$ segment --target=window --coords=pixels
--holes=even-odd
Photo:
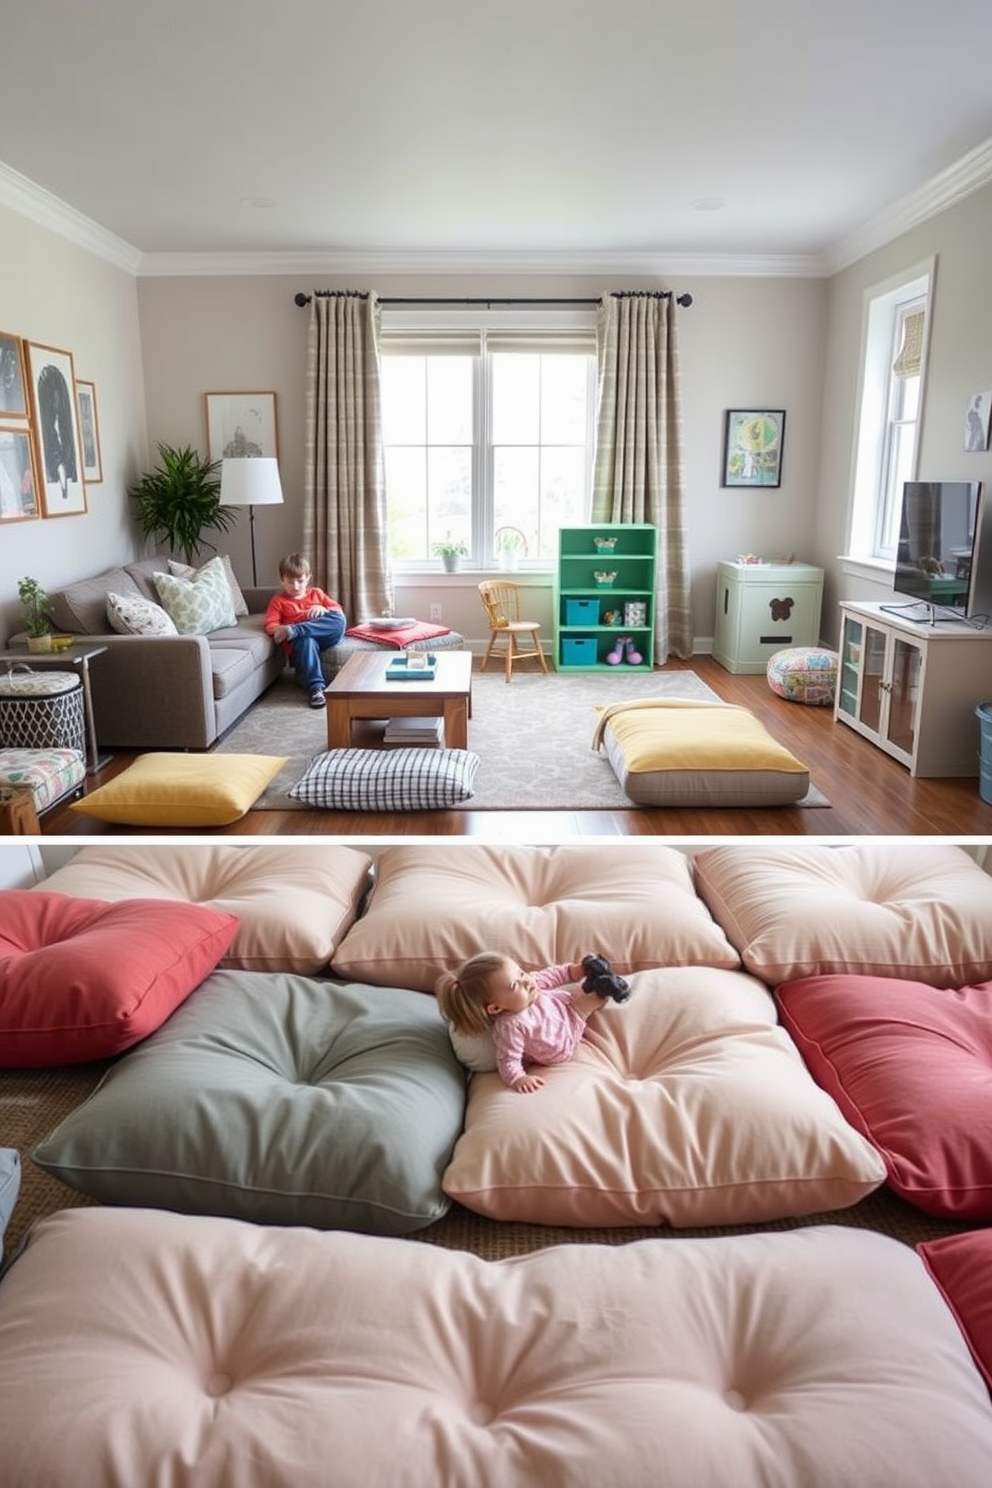
[[[931,267],[869,292],[865,322],[861,400],[856,457],[849,556],[870,564],[891,566],[895,560],[903,483],[916,475],[918,422],[922,404]]]
[[[397,569],[421,567],[430,560],[435,542],[463,542],[472,567],[487,568],[497,564],[497,533],[514,527],[523,536],[522,560],[544,567],[555,560],[559,527],[589,520],[591,497],[596,379],[595,337],[590,314],[588,327],[561,332],[545,328],[508,330],[485,326],[439,332],[390,330],[385,316],[381,341],[383,431],[390,557]]]

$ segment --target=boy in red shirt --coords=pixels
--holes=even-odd
[[[266,610],[263,624],[265,630],[292,660],[298,684],[308,692],[311,708],[326,707],[325,686],[320,657],[321,652],[340,641],[347,625],[342,606],[319,588],[311,585],[311,569],[308,561],[302,554],[291,554],[280,560],[279,571],[282,591],[271,599]]]

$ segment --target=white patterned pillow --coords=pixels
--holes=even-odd
[[[231,595],[235,617],[248,616],[248,606],[234,572],[230,555],[220,555],[220,560],[223,565]],[[169,573],[173,576],[190,579],[199,571],[191,565],[169,558],[168,563]]]
[[[165,609],[140,595],[109,592],[106,601],[107,618],[112,630],[118,633],[148,636],[173,636],[178,634],[176,626]]]
[[[218,557],[208,562],[189,579],[163,573],[153,575],[154,581],[163,605],[174,622],[180,634],[206,634],[217,629],[235,624],[231,594],[222,560]]]
[[[327,751],[312,758],[303,777],[287,794],[307,806],[324,809],[358,811],[425,810],[451,808],[472,797],[474,780],[481,759],[471,751],[456,749],[408,748],[384,750],[352,748]]]

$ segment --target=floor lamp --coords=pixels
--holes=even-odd
[[[222,459],[220,502],[224,506],[248,506],[250,533],[252,572],[252,586],[257,587],[254,506],[282,504],[283,498],[277,460],[273,457],[242,457]]]

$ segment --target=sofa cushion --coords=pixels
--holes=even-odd
[[[133,846],[86,845],[44,881],[43,890],[114,902],[134,898],[196,903],[236,916],[238,925],[232,942],[219,964],[223,967],[260,971],[291,971],[309,975],[325,970],[338,943],[355,918],[369,885],[370,855],[353,847],[317,840],[311,843],[222,846],[188,842],[174,846],[158,842],[153,851]]]
[[[238,923],[233,915],[196,905],[143,900],[112,904],[34,890],[7,890],[0,897],[0,1066],[39,1067],[105,1058],[126,1049],[158,1027],[218,963],[232,941]]]
[[[140,588],[124,567],[110,569],[99,575],[77,582],[49,595],[49,612],[57,631],[74,634],[106,634],[108,627],[106,610],[108,595],[112,592],[124,595],[140,596]]]
[[[0,1261],[3,1256],[3,1237],[19,1193],[21,1177],[20,1155],[15,1148],[0,1148]]]
[[[746,709],[728,705],[665,698],[639,699],[629,707],[612,706],[603,731],[603,746],[623,791],[639,805],[681,807],[704,806],[757,807],[787,805],[801,799],[809,789],[809,769],[771,736],[757,718]]]
[[[178,631],[170,616],[162,607],[138,595],[122,595],[111,591],[107,598],[106,616],[111,629],[117,633],[143,635],[177,635]]]
[[[738,957],[693,890],[687,857],[673,848],[649,842],[621,846],[604,843],[551,847],[420,844],[387,847],[378,855],[373,895],[365,915],[353,925],[333,958],[336,973],[359,980],[431,991],[441,970],[453,970],[470,955],[487,948],[504,949],[528,969],[570,961],[591,950],[601,950],[621,973],[670,963],[738,967]]]
[[[253,677],[258,669],[249,649],[237,644],[215,645],[213,634],[210,638],[210,664],[213,696],[216,701],[230,696]],[[236,641],[233,635],[230,639]]]
[[[235,623],[233,603],[223,564],[219,558],[211,560],[187,579],[164,573],[154,575],[154,582],[162,604],[173,620],[180,634],[206,635],[212,631]]]
[[[875,1145],[885,1159],[890,1187],[903,1198],[932,1214],[959,1220],[992,1220],[992,982],[951,990],[896,978],[839,975],[799,979],[780,986],[776,992],[781,1018],[817,1082],[834,1097],[845,1117]]]
[[[285,763],[288,757],[232,754],[215,755],[159,752],[139,755],[122,773],[69,807],[97,820],[140,826],[204,827],[228,825],[244,816]]]
[[[992,978],[992,879],[960,847],[913,842],[885,845],[863,842],[847,846],[742,844],[700,849],[693,857],[696,886],[750,970],[772,985],[807,975],[848,972],[907,978],[949,988]]]
[[[313,757],[301,779],[287,792],[291,798],[310,808],[352,811],[409,811],[453,808],[471,798],[480,761],[476,753],[462,749],[410,748],[392,750],[351,748],[329,750]]]
[[[794,1233],[610,1246],[568,1245],[498,1261],[409,1240],[277,1229],[220,1219],[93,1208],[67,1210],[40,1221],[0,1290],[0,1459],[16,1488],[123,1488],[168,1481],[176,1488],[450,1485],[592,1488],[768,1488],[772,1484],[806,1488],[987,1488],[992,1432],[988,1393],[953,1319],[914,1250],[884,1236],[825,1225]]]
[[[546,1083],[541,1090],[521,1096],[492,1072],[472,1075],[464,1129],[444,1178],[445,1191],[465,1207],[496,1219],[573,1226],[650,1225],[696,1226],[755,1223],[846,1207],[880,1186],[886,1168],[872,1146],[844,1120],[833,1101],[816,1086],[786,1034],[776,1026],[775,1006],[765,987],[744,973],[694,967],[636,973],[630,1001],[594,1014],[571,1061],[542,1070]]]
[[[217,971],[159,1032],[111,1069],[89,1100],[68,1115],[32,1154],[36,1163],[68,1184],[106,1202],[217,1214],[281,1224],[405,1234],[443,1216],[449,1206],[439,1182],[462,1123],[465,1078],[450,1049],[442,1019],[432,1001],[412,992],[381,991],[281,974]]]
[[[235,618],[247,616],[248,607],[233,568],[230,556],[222,553],[219,558],[223,567],[230,592],[233,611]],[[178,577],[190,579],[200,570],[188,564],[168,559],[168,573]]]
[[[944,1237],[917,1245],[917,1251],[955,1318],[988,1385],[992,1390],[992,1287],[989,1283],[992,1272],[992,1230],[986,1229]]]

